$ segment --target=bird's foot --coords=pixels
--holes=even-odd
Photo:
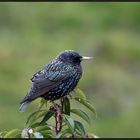
[[[51,101],[52,103],[52,107],[51,105],[50,110],[55,111],[53,112],[58,112],[60,109],[59,110],[60,106],[61,105],[59,105],[53,101]]]

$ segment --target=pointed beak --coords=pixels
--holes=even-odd
[[[82,56],[82,60],[86,60],[93,59],[93,57],[90,57]]]

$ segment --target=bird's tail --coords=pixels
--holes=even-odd
[[[24,112],[30,102],[28,101],[24,101],[26,102],[22,102],[20,105],[19,111],[22,112]]]

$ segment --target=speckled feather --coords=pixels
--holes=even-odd
[[[82,69],[80,64],[81,60],[80,59],[82,58],[77,52],[73,51],[67,51],[63,52],[55,58],[47,65],[42,69],[36,73],[35,73],[31,79],[32,83],[32,86],[30,90],[25,97],[21,102],[20,111],[24,111],[25,107],[26,109],[25,105],[39,97],[43,97],[44,98],[52,101],[58,99],[67,95],[75,88],[79,81],[82,75]]]

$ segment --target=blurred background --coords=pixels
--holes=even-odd
[[[99,3],[70,3],[66,2],[52,3],[22,3],[14,2],[12,3],[0,3],[0,131],[13,129],[14,128],[23,128],[28,115],[36,109],[38,100],[33,102],[24,113],[19,112],[19,103],[26,94],[31,85],[30,79],[32,75],[43,67],[53,58],[59,53],[64,50],[71,49],[78,51],[83,55],[88,56],[94,56],[93,60],[81,62],[85,73],[79,83],[78,88],[84,91],[88,98],[93,104],[97,111],[98,115],[97,119],[93,118],[93,124],[86,127],[88,131],[93,132],[100,137],[140,137],[140,88],[140,3],[117,2]]]

